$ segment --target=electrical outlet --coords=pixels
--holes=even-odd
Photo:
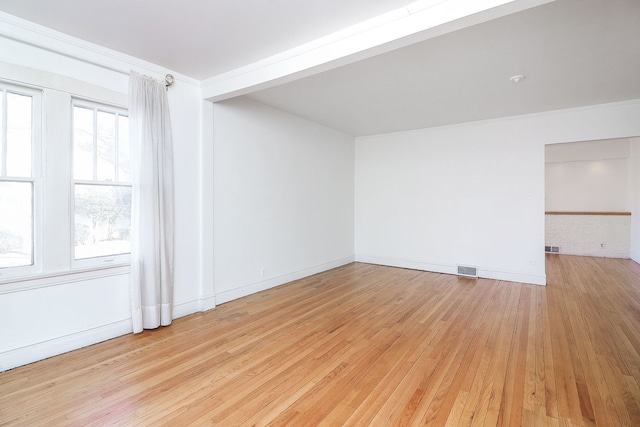
[[[600,246],[601,249],[605,249],[605,243],[601,243]]]
[[[528,260],[528,264],[531,265],[535,265],[536,263],[537,262],[533,259],[529,259],[531,260]]]
[[[265,277],[265,271],[264,267],[260,269],[260,273],[262,279],[263,278]]]

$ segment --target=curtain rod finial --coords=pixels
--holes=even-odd
[[[171,86],[174,82],[175,81],[174,77],[170,74],[167,74],[165,77],[165,81],[166,87],[167,87]]]

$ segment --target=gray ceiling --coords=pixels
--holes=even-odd
[[[251,63],[409,4],[414,0],[156,0],[0,0],[0,10],[50,28],[168,68],[199,80],[203,80]]]
[[[640,98],[640,0],[558,0],[553,2],[419,43],[330,71],[280,86],[253,93],[249,97],[357,136],[385,133],[566,108],[621,101]],[[518,84],[512,83],[509,78],[517,73],[527,76]]]
[[[640,0],[557,0],[550,3],[470,27],[329,71],[248,95],[248,97],[356,136],[384,133],[640,98]],[[200,80],[231,70],[408,4],[412,0],[321,0],[187,0],[179,3],[171,0],[113,0],[106,2],[79,0],[0,0],[0,10],[98,44],[141,58]],[[514,74],[523,74],[527,77],[517,85],[508,80]]]

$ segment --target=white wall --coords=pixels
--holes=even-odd
[[[599,212],[607,211],[628,212],[630,207],[628,179],[628,166],[627,159],[606,159],[578,162],[556,163],[548,163],[546,169],[546,211],[566,211]]]
[[[545,175],[546,211],[555,211],[604,212],[608,211],[629,212],[631,203],[631,185],[629,174],[630,143],[628,139],[593,141],[550,145],[546,147],[546,170]]]
[[[238,98],[214,104],[214,254],[216,302],[221,303],[304,276],[353,261],[353,180],[354,154],[353,137],[245,98]]]
[[[631,167],[631,200],[631,210],[632,214],[631,219],[631,246],[630,255],[633,260],[640,263],[640,138],[635,138],[631,140],[631,155],[630,159]]]
[[[183,316],[200,310],[202,291],[201,272],[205,266],[201,263],[202,239],[201,219],[202,211],[202,180],[200,159],[202,155],[201,134],[202,104],[199,86],[179,82],[169,89],[169,105],[171,116],[174,155],[175,205],[175,227],[174,315]]]
[[[129,302],[128,266],[86,274],[57,272],[55,277],[0,284],[0,355],[0,371],[130,332],[131,326]],[[175,74],[179,79],[169,91],[169,101],[172,117],[175,162],[176,240],[174,311],[176,318],[202,309],[202,269],[201,210],[202,190],[200,169],[202,104],[199,83]],[[101,101],[101,94],[119,94],[125,100],[128,87],[128,74],[98,66],[41,48],[0,37],[0,78],[12,81],[63,90],[79,95],[91,92],[94,100]],[[97,54],[90,46],[86,49],[60,41],[32,34],[32,42],[37,43],[39,39],[59,51],[86,58],[117,69],[133,69],[160,79],[169,71],[114,52],[106,56],[101,49]],[[23,36],[26,30],[21,29],[19,35]]]
[[[481,276],[540,284],[545,284],[544,249],[544,144],[634,136],[640,133],[640,102],[634,101],[538,114],[356,139],[355,247],[356,260],[451,273],[458,264],[477,266]]]

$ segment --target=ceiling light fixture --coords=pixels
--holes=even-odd
[[[526,77],[523,75],[515,75],[511,77],[510,76],[510,81],[511,81],[516,84],[523,80]]]

